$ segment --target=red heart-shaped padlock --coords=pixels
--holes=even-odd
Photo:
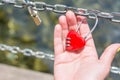
[[[79,50],[85,46],[85,39],[78,34],[75,30],[73,30],[69,31],[69,33],[67,34],[66,43],[66,50],[70,51],[74,51]]]

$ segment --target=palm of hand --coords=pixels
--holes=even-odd
[[[98,57],[92,36],[93,35],[89,35],[89,37],[86,41],[86,44],[84,48],[79,51],[69,52],[65,50],[65,42],[66,36],[69,31],[70,30],[74,30],[78,20],[82,19],[84,18],[80,16],[76,18],[76,17],[73,12],[69,11],[66,14],[66,16],[61,16],[59,19],[59,23],[55,28],[54,38],[55,54],[54,72],[55,78],[57,80],[92,80],[96,79],[97,80],[101,80],[105,78],[109,72],[110,66],[111,63],[113,58],[104,58],[112,55],[108,55],[104,54],[109,50],[106,50],[102,56],[101,56],[99,60]],[[87,23],[83,23],[80,28],[80,30],[81,36],[84,36],[90,31]],[[118,45],[113,45],[115,48],[116,49],[112,52],[115,54],[115,51],[118,47]],[[113,54],[112,56],[114,56]],[[120,45],[119,46],[120,48]]]

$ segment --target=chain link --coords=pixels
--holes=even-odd
[[[23,53],[23,55],[28,56],[33,56],[37,58],[44,59],[54,60],[54,55],[52,54],[50,54],[38,51],[34,51],[30,49],[27,48],[23,49],[18,48],[20,47],[14,46],[9,46],[4,44],[0,44],[0,50],[3,51],[8,51],[14,54]]]
[[[34,2],[30,1],[26,3],[27,2],[21,2],[21,4],[19,4],[14,0],[3,0],[0,2],[0,6],[1,4],[2,6],[5,5],[12,5],[17,8],[25,8],[29,6],[34,7],[31,9],[38,11],[45,11],[45,10],[54,12],[60,14],[64,14],[68,11],[66,10],[72,10],[75,14],[88,17],[88,18],[93,19],[97,19],[93,16],[91,16],[92,13],[96,14],[98,18],[102,18],[107,19],[111,21],[116,23],[120,23],[120,19],[116,19],[119,18],[120,18],[120,12],[112,12],[110,13],[106,12],[102,12],[98,10],[90,10],[81,8],[77,8],[64,5],[60,4],[51,5],[44,2],[37,2],[39,1]]]
[[[115,74],[119,74],[120,76],[120,68],[113,66],[111,68],[111,72]]]
[[[16,8],[25,8],[32,7],[33,10],[39,11],[43,11],[47,10],[48,11],[52,11],[59,14],[64,14],[68,11],[66,10],[72,10],[75,14],[83,16],[85,16],[91,19],[95,19],[95,17],[90,14],[96,14],[98,18],[102,18],[107,19],[111,21],[116,23],[120,23],[120,19],[115,19],[117,18],[115,17],[119,18],[118,17],[120,18],[120,12],[113,12],[109,13],[105,12],[102,12],[98,10],[90,10],[81,8],[77,8],[64,5],[60,4],[51,5],[44,2],[30,2],[32,1],[27,2],[23,2],[18,4],[15,0],[1,0],[0,2],[0,6],[9,5],[11,5]],[[0,50],[3,51],[8,51],[14,54],[22,53],[23,55],[28,56],[33,56],[37,58],[44,59],[54,60],[54,56],[55,55],[46,53],[39,51],[34,51],[30,49],[27,48],[23,49],[19,48],[21,47],[13,46],[9,46],[4,44],[0,44]],[[120,68],[116,67],[112,66],[114,67],[111,67],[111,71],[112,73],[119,74],[120,76]]]

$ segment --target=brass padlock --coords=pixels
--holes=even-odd
[[[36,25],[39,26],[41,24],[41,20],[39,16],[37,11],[32,9],[34,7],[28,7],[28,10]]]

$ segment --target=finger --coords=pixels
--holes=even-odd
[[[120,48],[120,44],[119,43],[117,44],[113,44],[106,48],[102,55],[101,54],[100,60],[107,65],[111,65],[112,62],[114,58],[116,53],[117,53],[117,49]]]
[[[66,37],[68,33],[68,26],[67,21],[65,16],[63,15],[64,16],[60,16],[59,21],[60,24],[62,28],[62,38],[64,47],[65,47],[65,43]]]
[[[79,21],[77,22],[82,21],[82,23],[80,27],[80,32],[82,37],[85,37],[90,31],[90,30],[89,26],[87,22],[87,18],[82,16],[77,16],[77,21]],[[94,42],[91,32],[87,37],[86,41],[86,45],[91,47],[95,48]]]
[[[69,30],[75,30],[76,28],[77,22],[75,14],[71,11],[68,11],[66,14],[67,21],[69,28]]]
[[[78,16],[80,15],[76,16],[77,17],[77,21],[78,23],[82,21],[82,23],[87,24],[87,18],[83,16]]]
[[[61,36],[62,32],[62,29],[60,25],[58,23],[55,27],[54,34],[54,48],[55,56],[62,53],[63,51],[62,36],[61,38],[62,34]]]

